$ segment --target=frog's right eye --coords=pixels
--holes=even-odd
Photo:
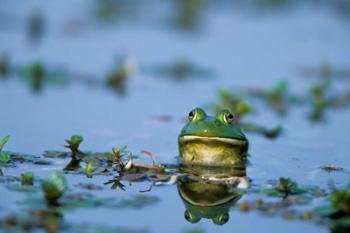
[[[188,118],[190,122],[192,121],[204,119],[206,115],[205,111],[202,109],[200,108],[196,108],[194,109],[189,113]]]
[[[193,110],[189,113],[188,117],[191,122],[195,116],[195,110]]]

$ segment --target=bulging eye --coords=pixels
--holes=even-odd
[[[226,122],[231,123],[233,122],[234,118],[233,114],[231,113],[227,113],[225,116],[225,118]]]
[[[189,121],[192,121],[194,119],[196,112],[195,108],[194,110],[190,111],[189,115],[188,116]]]
[[[200,120],[205,118],[206,114],[204,110],[200,108],[196,108],[194,109],[189,113],[188,117],[189,121],[195,121]]]

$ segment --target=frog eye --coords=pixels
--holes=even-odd
[[[196,108],[194,109],[189,113],[188,118],[190,122],[196,120],[200,120],[204,118],[205,118],[206,114],[204,110],[200,108]]]
[[[200,220],[201,219],[190,212],[191,211],[186,210],[184,214],[185,218],[188,222],[195,223],[199,222]]]
[[[193,110],[189,113],[188,118],[191,122],[195,116],[195,110]]]
[[[226,124],[231,124],[234,120],[234,116],[230,111],[226,110],[221,110],[217,115],[217,119],[218,119],[222,122]]]
[[[213,217],[213,222],[218,225],[222,225],[228,222],[229,218],[229,217],[228,213],[224,213],[224,214],[218,216],[214,218]]]
[[[225,114],[225,116],[226,122],[231,123],[233,122],[234,118],[233,114],[232,113],[229,113]]]

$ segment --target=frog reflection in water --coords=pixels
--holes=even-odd
[[[216,117],[208,116],[202,108],[196,108],[189,113],[189,121],[182,130],[178,138],[179,148],[180,154],[185,164],[191,164],[217,166],[230,166],[235,164],[239,161],[245,160],[246,158],[248,147],[248,140],[238,125],[234,121],[233,115],[227,110],[219,111]]]
[[[186,168],[196,173],[196,177],[200,177],[205,180],[200,181],[189,178],[187,181],[180,181],[177,185],[179,194],[186,207],[184,215],[186,220],[192,223],[197,223],[203,218],[211,219],[216,225],[224,225],[229,219],[229,209],[241,198],[242,194],[234,190],[235,187],[244,188],[248,187],[248,182],[246,178],[246,171],[244,166],[243,169],[228,169],[224,170],[221,167],[219,173],[217,168],[207,168],[203,167],[196,167]]]

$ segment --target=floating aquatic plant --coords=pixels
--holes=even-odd
[[[276,187],[276,190],[281,193],[285,196],[287,196],[292,194],[296,194],[300,191],[299,190],[297,183],[293,181],[289,178],[287,178],[281,177],[280,179],[279,177],[278,183]]]
[[[8,141],[10,137],[11,136],[6,136],[0,139],[0,163],[7,163],[9,162],[11,158],[8,152],[3,152],[2,150],[4,146]]]
[[[20,177],[21,180],[21,184],[24,185],[31,185],[29,186],[33,185],[34,181],[34,174],[31,172],[24,172],[26,173],[22,173]]]
[[[343,171],[344,169],[344,168],[330,164],[326,164],[328,165],[321,166],[320,168],[327,172],[330,172],[328,173],[335,171]]]
[[[288,89],[289,89],[288,82],[285,80],[280,80],[272,89],[268,90],[259,89],[253,90],[251,91],[252,95],[257,97],[267,102],[269,106],[273,109],[279,114],[282,115],[286,114],[287,111],[290,104],[297,103],[301,101],[295,96],[290,95]]]
[[[46,179],[42,180],[42,189],[44,193],[45,197],[46,200],[49,205],[57,205],[57,202],[59,198],[63,196],[67,188],[67,185],[66,180],[62,172],[58,171],[54,171],[50,173]]]
[[[237,121],[240,122],[241,118],[242,118],[252,112],[252,107],[245,98],[245,94],[243,92],[239,92],[234,95],[229,90],[225,89],[220,89],[218,93],[219,99],[220,97],[220,103],[213,105],[215,112],[217,112],[223,109],[227,109],[231,111],[235,116]]]
[[[350,216],[350,182],[344,189],[340,190],[336,190],[331,193],[330,198],[330,202],[333,208],[335,208],[338,212],[338,213],[342,214],[346,216]]]
[[[136,72],[136,66],[131,60],[127,59],[123,59],[119,61],[119,62],[116,66],[107,76],[107,86],[115,90],[118,94],[123,95],[125,94],[126,88],[126,82],[130,77],[132,74]]]
[[[107,164],[109,164],[111,166],[115,163],[117,167],[117,168],[121,168],[125,167],[124,159],[127,153],[128,153],[127,149],[127,145],[126,147],[125,145],[118,148],[114,147],[112,149],[112,153],[107,153]]]
[[[83,137],[79,135],[72,135],[70,139],[66,139],[67,145],[65,145],[65,147],[70,149],[73,157],[77,155],[79,153],[83,154],[82,153],[79,149],[80,144],[83,142]]]
[[[213,106],[215,113],[223,109],[227,109],[231,111],[235,115],[236,121],[245,131],[250,132],[258,133],[263,135],[268,138],[275,138],[281,134],[282,130],[282,126],[279,125],[273,128],[269,128],[258,124],[249,122],[249,123],[241,119],[253,112],[253,108],[246,99],[244,92],[238,92],[235,94],[230,93],[227,89],[221,89],[218,93],[221,101]]]
[[[20,74],[22,78],[30,84],[33,91],[38,92],[42,90],[45,84],[65,85],[66,84],[70,81],[70,76],[66,71],[58,69],[52,69],[48,67],[43,62],[39,61],[28,65],[20,70]]]
[[[8,54],[1,54],[0,59],[0,77],[4,77],[8,75],[10,71],[9,59],[7,55]]]
[[[325,110],[327,106],[326,93],[326,92],[329,88],[331,82],[327,81],[322,83],[314,85],[310,90],[310,92],[312,100],[312,110],[309,116],[312,121],[319,121],[323,119]]]
[[[274,188],[270,189],[262,189],[261,192],[271,196],[277,197],[281,197],[285,198],[291,195],[296,195],[298,198],[297,202],[298,201],[308,201],[310,198],[307,196],[300,195],[307,193],[307,189],[303,189],[298,187],[297,183],[288,178],[281,177],[277,182]],[[316,191],[311,188],[308,190],[311,192]]]
[[[175,10],[174,8],[173,12],[174,14],[172,18],[172,25],[177,29],[179,29],[186,32],[192,32],[196,31],[199,27],[201,22],[203,10],[207,4],[208,2],[209,1],[197,0],[175,0],[177,1],[173,1]]]
[[[208,77],[213,73],[208,69],[202,68],[188,60],[183,58],[184,59],[179,59],[173,63],[171,64],[165,64],[157,66],[153,68],[155,74],[168,77],[173,78],[177,80],[183,80],[190,77],[197,77],[204,78]]]
[[[93,174],[93,173],[96,169],[96,168],[93,162],[89,161],[91,162],[88,162],[85,168],[85,172],[87,177],[90,178],[92,178]]]

